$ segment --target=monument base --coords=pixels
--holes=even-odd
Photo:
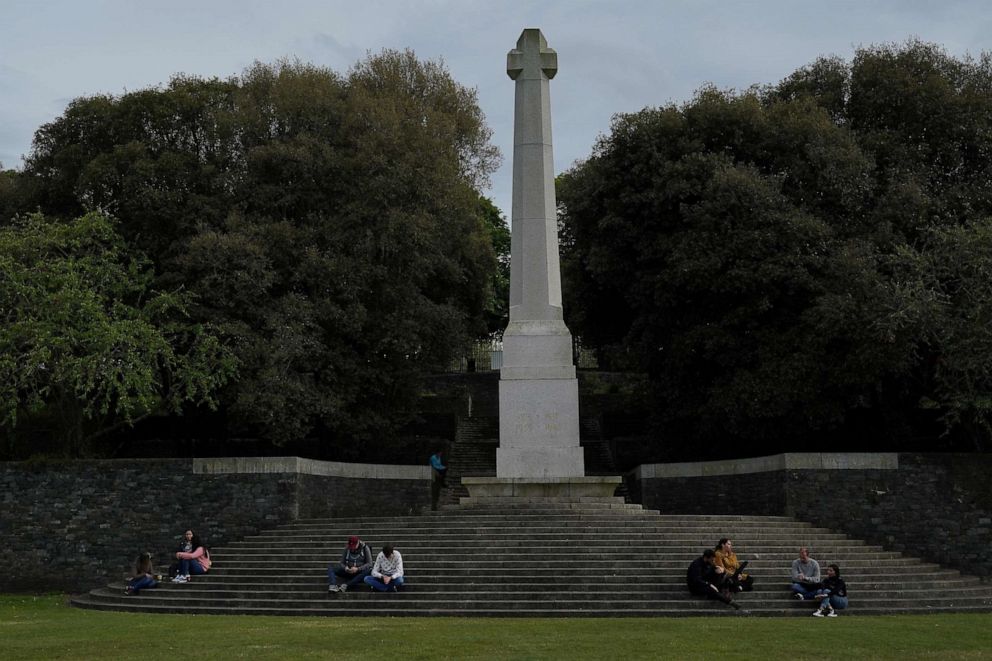
[[[520,448],[499,446],[496,453],[496,474],[506,479],[561,479],[573,477],[580,477],[584,475],[584,450],[580,447]]]
[[[496,475],[501,478],[543,478],[584,477],[584,455],[579,443],[578,387],[576,378],[558,379],[502,379],[499,383],[500,444],[497,450]]]
[[[472,500],[517,498],[526,499],[559,499],[573,502],[611,500],[618,485],[622,483],[621,476],[589,476],[587,477],[529,478],[463,477],[462,484],[469,490],[469,496]]]

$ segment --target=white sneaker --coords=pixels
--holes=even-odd
[[[835,610],[836,609],[831,608],[827,613],[826,616],[829,617],[838,617],[838,615]]]
[[[816,609],[812,614],[813,617],[824,617],[826,612],[822,609]]]
[[[345,592],[348,590],[348,586],[345,584],[341,584],[343,585],[338,586],[338,592]]]
[[[175,583],[187,583],[189,579],[188,580],[188,576],[184,575],[177,575],[173,581]]]

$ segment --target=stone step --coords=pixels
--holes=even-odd
[[[582,572],[631,576],[647,576],[666,575],[685,570],[686,563],[681,561],[665,561],[654,563],[649,567],[640,567],[625,561],[611,562],[594,562],[577,559],[567,563],[548,561],[533,561],[525,568],[513,560],[493,561],[482,563],[442,560],[415,562],[404,561],[404,570],[412,574],[433,575],[440,573],[452,575],[470,575],[484,571],[520,577],[532,576],[540,571],[572,574]],[[845,562],[845,575],[903,576],[911,569],[913,576],[953,571],[912,558],[903,563],[891,560]],[[313,573],[321,576],[326,570],[326,564],[317,562],[252,560],[241,563],[236,571],[280,576],[298,572],[302,574]],[[232,571],[233,567],[217,566],[210,573],[219,576]]]
[[[579,591],[618,590],[636,592],[649,589],[655,591],[685,591],[684,579],[665,574],[651,576],[649,580],[631,581],[630,576],[591,573],[572,576],[567,584],[562,584],[555,575],[547,574],[534,576],[516,577],[502,573],[484,572],[466,577],[447,574],[419,572],[412,576],[413,588],[418,591],[443,591],[463,589],[463,586],[493,587],[492,592],[556,589]],[[304,575],[292,575],[277,579],[271,576],[254,573],[241,575],[231,573],[196,577],[188,584],[174,585],[167,581],[163,582],[160,589],[237,589],[250,586],[259,591],[277,589],[326,590],[326,571],[315,571]],[[916,590],[950,591],[969,590],[992,592],[991,588],[976,577],[951,573],[914,576],[912,588],[903,588],[897,573],[885,576],[853,575],[846,581],[853,592],[872,590],[897,590],[901,592]],[[783,593],[789,582],[778,574],[766,576],[758,575],[754,592]]]
[[[351,590],[343,594],[323,594],[313,598],[282,598],[267,594],[262,598],[226,598],[215,596],[199,597],[182,593],[170,594],[152,589],[131,598],[136,601],[140,600],[150,605],[180,605],[184,607],[225,607],[230,608],[273,607],[295,609],[319,607],[329,602],[335,605],[346,598],[351,604],[390,599],[392,608],[416,611],[440,606],[466,611],[484,611],[497,606],[487,595],[480,593],[464,593],[460,596],[448,595],[446,599],[426,599],[418,593],[404,589],[390,594],[376,593],[369,590]],[[683,597],[666,598],[662,597],[630,598],[625,595],[589,595],[541,592],[517,596],[512,603],[519,608],[550,608],[622,610],[627,608],[644,609],[705,608],[703,600],[686,601]],[[992,606],[992,596],[971,599],[931,597],[901,598],[864,598],[857,601],[858,608],[887,607],[897,608],[914,606],[943,607],[965,604],[976,606]],[[811,613],[816,604],[784,599],[749,599],[750,595],[739,595],[736,600],[750,608],[770,608]],[[95,598],[115,599],[116,595],[107,590],[90,593]]]
[[[713,547],[714,535],[676,535],[657,530],[630,532],[620,529],[595,531],[548,529],[522,532],[509,529],[482,528],[447,530],[375,530],[356,528],[346,528],[339,531],[308,534],[298,531],[291,533],[254,536],[244,541],[255,544],[279,544],[285,542],[319,542],[341,548],[350,535],[357,535],[370,544],[375,541],[394,541],[397,547],[399,540],[415,541],[426,540],[436,544],[460,540],[477,544],[480,538],[501,542],[540,545],[571,540],[605,542],[622,538],[629,541],[648,540],[664,547],[688,547],[694,554]],[[803,535],[800,539],[780,533],[769,537],[752,536],[735,538],[735,547],[743,551],[759,545],[781,551],[789,550],[794,556],[800,542],[810,547],[818,557],[822,550],[840,546],[861,546],[858,541],[826,533]]]
[[[486,556],[505,556],[525,558],[545,558],[549,556],[548,551],[518,540],[516,544],[489,543],[481,553],[478,544],[464,541],[440,545],[433,540],[415,540],[402,547],[395,545],[402,553],[411,557],[429,557],[436,554],[442,545],[445,556],[478,558]],[[687,564],[700,554],[677,545],[662,547],[652,543],[639,544],[631,542],[621,547],[604,543],[598,544],[588,542],[581,547],[568,551],[569,556],[596,557],[625,557],[641,563],[646,554],[650,553],[652,558],[684,560]],[[223,547],[212,552],[211,556],[215,561],[249,557],[281,557],[296,556],[313,557],[338,556],[343,552],[340,544],[306,542],[294,545],[294,550],[273,549],[271,545],[261,544]],[[853,545],[821,547],[826,555],[844,555],[845,559],[864,558],[904,558],[899,552]],[[740,555],[742,559],[748,557],[752,567],[774,565],[788,569],[793,559],[791,549],[774,552],[765,547],[758,558]],[[555,552],[555,557],[564,557],[559,553]]]
[[[741,523],[749,523],[759,526],[765,526],[778,523],[798,527],[813,527],[810,523],[780,516],[722,515],[671,515],[653,514],[645,517],[659,524],[680,525],[690,523],[697,525],[706,525],[714,522],[720,526]],[[300,519],[277,526],[281,528],[287,527],[363,522],[392,522],[447,521],[458,516],[447,513],[431,513],[423,515],[407,517],[401,516],[373,517],[344,517],[331,519],[323,518]],[[491,510],[482,512],[465,512],[464,518],[475,520],[480,519],[506,518],[526,520],[538,516],[542,512],[533,512],[522,514],[518,511],[507,511]],[[588,518],[580,513],[562,512],[550,508],[547,513],[553,515],[560,515],[564,518],[596,521],[597,517]],[[605,520],[615,520],[612,515],[606,514],[601,517]]]
[[[595,582],[580,584],[563,584],[557,581],[505,583],[457,581],[441,583],[434,579],[430,582],[411,582],[404,590],[408,593],[414,592],[424,599],[445,599],[450,595],[476,595],[484,592],[490,601],[538,598],[552,588],[559,593],[604,596],[621,594],[630,599],[652,597],[681,598],[685,596],[685,583],[644,582],[634,585],[617,581],[611,583]],[[276,582],[265,583],[204,581],[195,580],[186,584],[163,583],[155,589],[155,594],[171,594],[178,590],[182,595],[193,597],[256,598],[263,595],[299,598],[303,595],[313,598],[326,592],[326,582],[322,580],[310,580],[304,583]],[[878,589],[871,583],[852,581],[847,584],[852,591],[870,595],[874,599],[976,598],[981,599],[992,599],[992,588],[981,583],[949,583],[918,587],[915,582],[912,589],[891,587]],[[737,597],[750,600],[793,598],[783,582],[765,584],[758,582],[752,591]],[[110,584],[108,594],[124,591],[124,580]],[[355,592],[366,592],[367,588],[360,586]]]
[[[382,595],[383,599],[367,602],[368,608],[357,608],[354,603],[331,604],[303,609],[279,608],[264,606],[255,608],[193,607],[178,605],[161,606],[139,603],[140,597],[123,604],[114,599],[103,600],[87,596],[75,598],[72,605],[96,610],[159,613],[291,616],[339,616],[352,618],[367,617],[456,617],[470,615],[476,617],[548,618],[553,617],[581,618],[598,617],[687,617],[703,615],[709,617],[762,616],[772,617],[809,616],[809,611],[774,608],[763,609],[749,608],[736,611],[716,602],[705,601],[692,608],[687,608],[684,602],[670,609],[657,608],[612,610],[602,609],[510,608],[468,611],[457,608],[425,608],[411,609],[395,608],[389,599],[391,595]],[[989,613],[989,606],[975,606],[921,607],[917,605],[903,608],[888,606],[866,608],[862,607],[843,615],[883,615],[955,613]]]
[[[571,528],[588,529],[611,528],[637,528],[652,529],[670,532],[681,530],[699,530],[711,533],[731,529],[737,531],[785,531],[790,533],[798,531],[821,532],[834,535],[839,534],[825,528],[782,524],[762,525],[729,523],[723,525],[658,522],[650,513],[625,514],[621,512],[610,512],[600,516],[540,516],[489,518],[451,518],[447,520],[425,520],[421,521],[401,520],[364,520],[325,522],[309,524],[296,524],[281,526],[274,530],[320,530],[358,527],[397,528],[401,527],[431,529],[495,527],[526,528]]]

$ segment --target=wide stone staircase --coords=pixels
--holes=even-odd
[[[515,506],[453,509],[412,517],[359,517],[343,519],[295,521],[212,551],[213,570],[187,584],[165,584],[136,596],[123,596],[123,579],[72,599],[74,606],[92,609],[155,612],[348,616],[686,616],[713,615],[810,616],[814,605],[793,600],[788,590],[788,571],[800,545],[807,545],[821,565],[837,562],[849,587],[851,607],[842,615],[992,611],[992,588],[975,578],[785,517],[660,515],[614,498],[606,502],[560,501],[550,508],[548,503],[522,501]],[[327,593],[326,567],[339,558],[349,535],[357,534],[377,551],[389,542],[403,555],[407,585],[398,593],[373,593],[364,588],[342,593]],[[723,604],[689,596],[684,583],[686,566],[705,548],[711,548],[720,537],[730,537],[756,579],[754,591],[736,596],[743,609],[735,612]]]
[[[457,505],[462,497],[468,497],[468,492],[461,482],[461,477],[491,477],[496,475],[496,454],[499,431],[497,416],[476,416],[474,417],[460,417],[456,424],[455,439],[446,458],[447,473],[446,486],[442,489],[439,503],[442,508]]]

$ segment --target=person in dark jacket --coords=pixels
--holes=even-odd
[[[814,597],[820,601],[819,608],[812,614],[816,617],[837,617],[836,611],[845,609],[848,604],[846,585],[844,581],[840,576],[840,570],[838,564],[829,564],[826,570],[827,576],[822,582]]]
[[[367,544],[355,536],[351,536],[338,564],[329,566],[327,575],[329,584],[328,592],[345,592],[350,587],[362,584],[366,576],[370,575],[372,568],[372,558],[371,551]],[[339,577],[345,581],[340,585],[336,582]]]
[[[716,557],[713,549],[705,549],[699,558],[695,559],[687,569],[686,579],[687,587],[692,594],[718,600],[736,609],[741,607],[731,597],[727,588],[726,590],[727,575],[724,570],[716,565]]]

